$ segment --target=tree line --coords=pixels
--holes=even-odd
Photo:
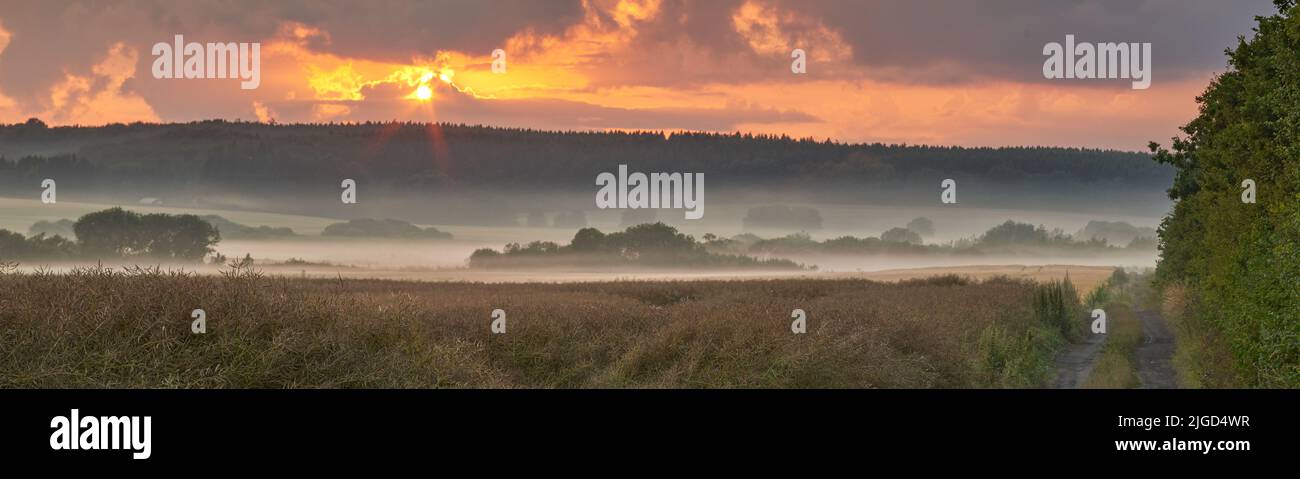
[[[200,261],[211,253],[221,238],[218,229],[196,215],[142,214],[116,207],[82,216],[71,225],[76,239],[40,232],[28,238],[19,233],[0,229],[0,260],[58,260],[132,258],[183,261]]]
[[[812,253],[850,255],[902,254],[956,254],[971,255],[1036,252],[1049,253],[1100,253],[1141,250],[1153,250],[1155,246],[1154,238],[1137,237],[1125,244],[1111,245],[1106,239],[1097,237],[1080,238],[1068,234],[1058,229],[1050,230],[1043,226],[1009,220],[994,226],[981,235],[941,244],[923,244],[923,237],[932,231],[933,225],[925,218],[916,218],[906,227],[896,227],[885,231],[878,237],[864,237],[844,236],[818,241],[806,233],[797,233],[775,238],[762,238],[752,234],[744,234],[729,238],[714,238],[707,244],[716,249],[751,254],[805,254]]]
[[[1258,18],[1253,38],[1242,38],[1228,52],[1228,70],[1215,78],[1198,98],[1199,115],[1182,127],[1182,133],[1168,149],[1154,142],[1150,145],[1155,161],[1178,170],[1167,193],[1176,205],[1159,227],[1161,257],[1157,270],[1158,283],[1166,291],[1167,319],[1174,322],[1179,335],[1178,368],[1186,372],[1181,378],[1195,386],[1300,387],[1300,240],[1300,113],[1300,16],[1295,0],[1274,0],[1280,13]],[[1254,202],[1247,196],[1252,182]]]
[[[623,231],[605,233],[595,228],[583,228],[578,230],[569,244],[563,245],[548,241],[534,241],[526,244],[508,243],[502,251],[486,248],[475,250],[468,260],[470,268],[560,267],[628,265],[663,267],[761,268],[776,269],[802,269],[803,266],[789,260],[773,258],[760,259],[744,255],[710,250],[710,245],[663,223],[647,223],[629,227]]]
[[[956,177],[989,182],[1067,182],[1159,187],[1172,179],[1172,168],[1149,161],[1148,153],[1057,147],[1019,147],[981,148],[875,143],[854,143],[754,134],[633,132],[563,132],[439,123],[269,124],[215,120],[172,124],[117,124],[98,127],[49,127],[36,118],[26,123],[0,126],[0,181],[27,183],[51,177],[90,187],[117,188],[151,182],[238,191],[338,183],[337,178],[351,178],[398,191],[460,188],[476,186],[522,190],[586,189],[596,174],[616,170],[618,164],[634,165],[638,170],[700,172],[740,184],[772,182],[791,184],[844,181],[896,182],[923,179],[927,184],[936,177]]]

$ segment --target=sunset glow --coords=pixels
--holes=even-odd
[[[1175,70],[1159,56],[1152,88],[1136,93],[1120,82],[1045,82],[1041,77],[1038,33],[1026,41],[1000,46],[1007,53],[986,59],[894,53],[909,48],[906,41],[871,42],[870,25],[888,25],[886,20],[863,16],[864,26],[846,30],[837,14],[868,15],[874,8],[836,13],[817,4],[746,0],[696,10],[655,0],[589,0],[576,5],[570,21],[539,29],[528,19],[509,32],[473,42],[435,42],[384,50],[356,40],[354,29],[344,22],[278,18],[261,38],[262,85],[253,91],[215,81],[205,86],[150,77],[150,44],[172,37],[158,26],[142,27],[80,44],[88,63],[68,65],[20,85],[0,74],[0,122],[18,122],[34,116],[56,125],[143,121],[163,122],[215,118],[274,118],[282,122],[393,120],[466,122],[546,129],[740,131],[842,140],[974,145],[1041,144],[1141,149],[1147,140],[1167,138],[1196,111],[1192,99],[1223,64],[1220,58]],[[17,69],[28,22],[0,11],[0,73]],[[806,49],[808,74],[790,74],[790,51]],[[507,53],[508,68],[494,73],[492,51],[498,48]],[[218,33],[188,35],[196,41],[216,41],[225,37]],[[437,112],[406,108],[412,102],[435,104]],[[1043,39],[1059,41],[1058,31],[1044,31]]]

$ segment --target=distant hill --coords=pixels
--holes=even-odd
[[[364,178],[395,187],[474,185],[544,187],[571,185],[576,175],[585,186],[589,177],[627,163],[633,171],[682,171],[711,173],[732,181],[779,181],[863,179],[878,182],[939,175],[995,181],[1068,181],[1167,186],[1173,174],[1170,167],[1153,163],[1147,153],[1052,147],[975,148],[880,144],[849,144],[782,137],[733,134],[634,132],[556,132],[448,124],[389,123],[280,125],[216,120],[181,124],[138,124],[95,127],[46,127],[40,122],[0,126],[0,170],[26,178],[52,172],[87,175],[106,183],[163,179],[223,187],[247,187],[266,183],[341,177]]]
[[[704,174],[709,204],[729,201],[742,204],[821,203],[915,206],[936,205],[940,182],[950,178],[958,181],[963,206],[1146,215],[1163,214],[1169,207],[1164,191],[1172,181],[1174,168],[1152,161],[1148,153],[1053,147],[973,148],[873,143],[857,144],[741,134],[634,132],[560,132],[449,124],[385,123],[341,124],[269,124],[217,120],[178,124],[138,124],[91,127],[47,127],[39,121],[0,126],[0,196],[39,198],[42,178],[57,178],[60,200],[94,202],[136,202],[145,197],[167,198],[169,204],[216,209],[246,209],[339,218],[392,217],[424,224],[514,225],[521,213],[543,218],[564,211],[592,211],[596,176],[627,164],[629,172],[675,172]],[[355,179],[360,200],[345,207],[339,200],[341,180]]]
[[[432,239],[452,239],[452,234],[441,231],[434,227],[423,228],[404,221],[393,219],[376,219],[364,218],[329,225],[321,232],[322,236],[379,238]]]
[[[236,223],[218,215],[204,215],[199,218],[218,228],[222,239],[239,240],[260,240],[293,237],[298,235],[291,228],[283,227],[258,226],[254,227]]]

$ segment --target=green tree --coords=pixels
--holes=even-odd
[[[926,217],[916,217],[907,224],[906,228],[914,232],[923,237],[929,237],[935,234],[933,221]]]
[[[602,251],[606,249],[606,235],[602,232],[595,228],[583,228],[578,230],[571,242],[570,247],[573,251],[583,253],[589,253]]]
[[[212,246],[219,242],[220,236],[216,228],[195,215],[141,214],[117,208],[82,215],[73,226],[82,252],[91,257],[134,257],[138,256],[182,260],[199,260],[213,251]]]
[[[906,228],[894,227],[881,234],[881,240],[886,242],[901,243],[921,244],[923,241],[920,235],[914,231]]]
[[[1032,224],[1020,223],[1009,220],[990,229],[980,237],[980,243],[986,245],[1042,244],[1048,242],[1048,232],[1041,226],[1036,227]]]
[[[692,253],[698,250],[696,242],[692,237],[679,233],[677,229],[660,222],[632,226],[621,232],[610,234],[607,238],[608,243],[622,250],[625,255],[636,257],[645,256],[678,256]]]
[[[1247,385],[1269,387],[1300,387],[1300,297],[1296,292],[1300,281],[1300,20],[1294,0],[1276,0],[1280,14],[1258,18],[1253,39],[1240,38],[1235,48],[1227,50],[1229,70],[1215,78],[1198,100],[1199,115],[1181,128],[1186,136],[1174,139],[1170,150],[1151,142],[1155,161],[1173,166],[1178,170],[1168,194],[1176,204],[1159,228],[1161,256],[1156,275],[1160,284],[1185,283],[1198,300],[1197,313],[1229,341],[1239,379]],[[1257,204],[1244,203],[1241,196],[1245,179],[1255,182]]]
[[[143,245],[144,254],[159,258],[182,260],[200,260],[213,251],[212,246],[220,241],[220,234],[216,228],[195,215],[148,214],[141,217],[140,226],[141,230],[137,241]]]
[[[75,222],[73,228],[84,253],[92,257],[115,257],[128,256],[140,251],[143,247],[139,240],[141,218],[139,214],[117,207],[84,215]]]

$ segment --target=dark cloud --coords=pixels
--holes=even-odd
[[[1226,62],[1222,51],[1240,35],[1250,35],[1255,16],[1275,13],[1272,0],[1111,0],[1084,2],[1069,0],[880,0],[872,1],[822,0],[775,0],[764,3],[805,18],[836,32],[852,50],[850,63],[861,68],[851,71],[838,67],[831,72],[904,83],[951,84],[997,80],[1041,82],[1044,46],[1047,42],[1063,42],[1066,34],[1074,34],[1080,42],[1152,42],[1153,64],[1157,81],[1175,81],[1223,70]],[[788,55],[756,55],[732,27],[731,15],[743,0],[721,0],[702,3],[666,0],[657,21],[642,28],[633,51],[648,53],[593,67],[619,69],[601,79],[602,84],[688,84],[750,81],[772,76],[790,65]],[[809,51],[830,46],[813,43],[798,45]],[[800,35],[799,25],[791,25],[789,35]],[[810,74],[827,73],[827,65],[821,65]],[[683,46],[695,50],[683,56]]]
[[[412,0],[334,1],[296,0],[262,7],[268,16],[319,27],[330,34],[332,41],[322,49],[339,55],[389,61],[406,61],[416,55],[431,56],[439,50],[455,50],[485,54],[500,46],[503,40],[522,30],[531,29],[541,34],[556,34],[582,18],[581,1],[575,0],[416,1]],[[267,2],[248,2],[259,5]]]
[[[68,71],[85,73],[113,42],[122,41],[144,52],[154,43],[179,32],[195,37],[253,41],[270,38],[284,21],[299,22],[329,32],[330,41],[312,47],[346,56],[398,62],[448,49],[471,52],[488,52],[513,34],[527,29],[554,35],[583,18],[579,0],[422,1],[418,0],[331,1],[309,0],[264,1],[250,0],[147,0],[104,2],[0,0],[0,21],[15,39],[0,59],[0,90],[20,99],[31,96]],[[909,82],[947,83],[994,78],[1041,81],[1042,45],[1071,33],[1090,40],[1153,42],[1157,74],[1168,80],[1223,67],[1222,49],[1238,35],[1248,34],[1254,16],[1273,12],[1272,0],[1114,0],[1087,2],[1064,0],[883,0],[868,2],[848,0],[776,0],[768,3],[823,23],[853,47],[852,61],[873,77]],[[656,84],[743,81],[770,74],[786,58],[756,58],[731,26],[731,17],[741,0],[692,1],[664,0],[659,17],[641,29],[636,50],[652,54],[624,58],[596,59],[591,68],[622,68],[602,78],[602,82]],[[680,48],[694,49],[689,55],[678,54]]]
[[[800,9],[819,17],[840,32],[855,49],[854,61],[868,68],[880,68],[888,72],[931,71],[936,73],[928,77],[909,76],[920,81],[959,82],[972,78],[1008,78],[1018,80],[1041,80],[1042,48],[1046,42],[1063,42],[1066,34],[1075,34],[1080,41],[1152,42],[1153,63],[1160,80],[1173,80],[1224,68],[1223,50],[1239,35],[1249,35],[1255,16],[1275,13],[1272,0],[1117,0],[1086,2],[1063,0],[985,0],[976,2],[955,0],[933,1],[884,0],[870,2],[846,2],[826,1],[798,2]],[[955,64],[944,77],[933,65]]]

